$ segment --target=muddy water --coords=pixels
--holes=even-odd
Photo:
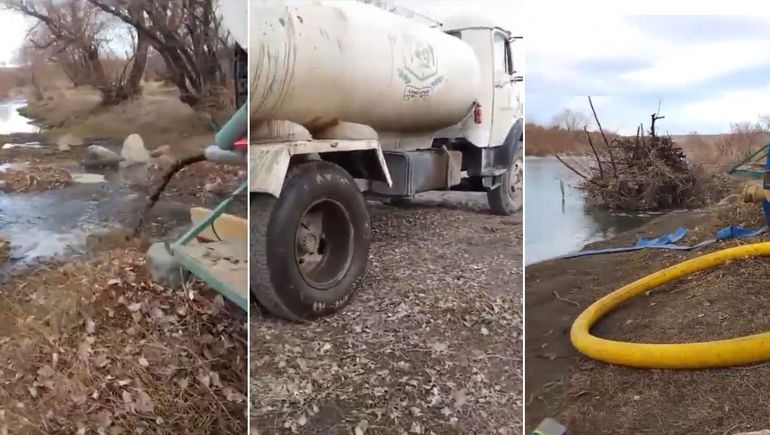
[[[11,244],[11,260],[0,267],[0,276],[41,260],[86,253],[86,236],[119,227],[133,228],[146,201],[147,167],[142,165],[96,172],[86,172],[76,164],[61,166],[70,172],[75,183],[65,188],[39,193],[8,194],[0,192],[0,235]],[[160,202],[150,215],[154,226],[148,230],[151,236],[163,236],[171,229],[181,226],[189,221],[189,205],[167,200]],[[38,131],[27,120],[15,111],[23,102],[0,103],[0,134],[9,134]],[[23,169],[25,164],[22,160],[0,165],[0,171]],[[120,145],[100,142],[100,145],[119,151]],[[43,144],[44,149],[53,146]]]
[[[581,249],[586,244],[607,239],[618,233],[638,227],[653,217],[649,214],[616,214],[603,211],[586,211],[583,194],[575,186],[579,180],[577,176],[553,157],[527,157],[525,164],[525,201],[526,263],[531,264]],[[562,197],[562,183],[565,192]]]

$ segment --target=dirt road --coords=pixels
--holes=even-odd
[[[532,429],[546,416],[553,416],[568,426],[571,434],[712,434],[726,434],[770,428],[770,420],[765,405],[770,385],[770,366],[763,364],[753,367],[685,371],[633,369],[605,364],[579,355],[569,342],[569,330],[575,317],[596,299],[637,278],[703,253],[739,244],[770,240],[766,235],[748,240],[723,242],[698,252],[646,251],[549,261],[528,266],[526,272],[526,427]],[[632,300],[600,321],[592,331],[598,336],[628,341],[665,343],[698,341],[740,336],[770,329],[770,299],[767,295],[767,278],[770,274],[770,263],[763,258],[734,263],[694,275]],[[765,224],[759,206],[740,204],[662,216],[640,228],[593,246],[624,246],[634,243],[639,235],[652,238],[683,225],[691,231],[682,244],[692,244],[714,236],[715,231],[729,224],[756,228]]]
[[[257,316],[251,311],[251,428],[259,433],[349,434],[359,427],[368,434],[415,433],[453,433],[518,434],[521,430],[522,335],[521,284],[522,216],[498,217],[486,213],[483,195],[433,194],[408,207],[398,208],[371,203],[373,238],[368,267],[352,303],[336,315],[305,326]]]

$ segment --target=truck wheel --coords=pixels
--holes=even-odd
[[[371,235],[369,216],[365,202],[354,180],[345,170],[330,162],[314,161],[294,167],[288,172],[279,200],[270,196],[253,198],[251,211],[252,293],[259,302],[273,314],[291,320],[301,321],[320,317],[331,313],[348,303],[355,291],[353,285],[363,272],[367,261]]]
[[[511,215],[521,210],[523,205],[523,162],[521,154],[521,147],[517,147],[512,163],[504,175],[502,182],[498,187],[492,190],[487,193],[487,198],[491,209],[494,214],[504,216]]]

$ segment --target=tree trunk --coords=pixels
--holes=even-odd
[[[147,63],[148,53],[150,42],[148,38],[143,33],[137,33],[137,44],[132,67],[127,80],[126,86],[128,91],[131,95],[135,95],[140,91],[141,81],[144,75]]]

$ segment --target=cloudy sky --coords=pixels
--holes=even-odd
[[[0,29],[2,29],[2,36],[0,39],[0,65],[10,62],[14,56],[15,52],[22,43],[24,39],[27,29],[27,24],[21,16],[12,12],[0,9]]]
[[[719,133],[728,131],[730,123],[756,121],[759,114],[770,114],[770,17],[726,16],[648,16],[582,17],[533,15],[526,22],[527,79],[526,84],[527,119],[541,123],[549,123],[555,114],[566,107],[591,114],[585,95],[592,95],[603,126],[623,132],[633,132],[640,121],[646,121],[662,100],[662,113],[667,117],[661,126],[674,134],[696,131],[703,133]]]

